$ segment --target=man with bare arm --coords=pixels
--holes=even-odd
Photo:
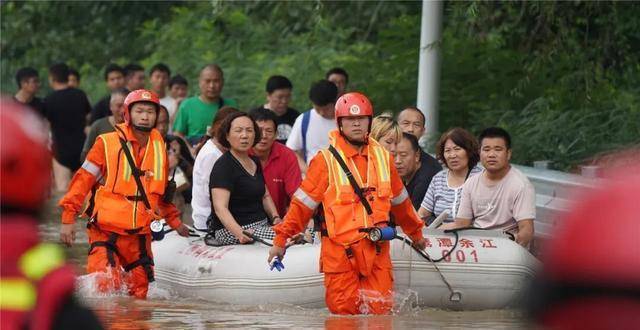
[[[478,175],[469,178],[464,185],[459,210],[454,223],[449,223],[439,227],[444,229],[468,227],[472,225],[475,227],[491,229],[509,229],[516,226],[515,241],[522,246],[527,246],[533,238],[534,231],[535,205],[535,193],[534,188],[525,175],[517,169],[511,166],[510,161],[512,152],[510,135],[503,128],[492,127],[484,130],[479,136],[480,144],[480,156],[484,171]]]

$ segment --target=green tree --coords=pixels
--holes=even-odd
[[[104,94],[103,69],[108,62],[138,62],[147,67],[161,61],[190,80],[190,94],[197,94],[197,78],[200,67],[211,62],[219,63],[225,71],[226,83],[223,96],[237,99],[244,110],[264,103],[264,84],[271,74],[287,75],[294,84],[293,106],[301,110],[309,109],[307,89],[331,67],[342,66],[350,73],[350,89],[364,92],[371,97],[377,112],[390,111],[395,112],[416,101],[421,2],[361,1],[252,1],[238,2],[214,0],[205,2],[164,1],[160,2],[2,2],[0,32],[1,89],[5,93],[14,93],[13,73],[21,66],[35,66],[45,77],[46,69],[53,62],[64,61],[78,68],[83,76],[82,86],[94,100]],[[499,125],[509,130],[514,137],[515,161],[524,165],[542,159],[552,160],[557,168],[566,170],[584,162],[597,153],[640,143],[640,4],[627,2],[445,2],[443,38],[436,46],[442,51],[442,67],[439,126],[444,130],[460,125],[476,133],[486,126]]]

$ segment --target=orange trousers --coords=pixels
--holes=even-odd
[[[344,247],[323,239],[323,247],[321,255],[321,268],[324,273],[325,299],[327,306],[331,313],[338,314],[389,314],[393,305],[393,278],[388,243],[382,243],[379,249],[376,249],[375,244],[366,239],[350,246],[351,251],[347,254]]]
[[[145,300],[147,295],[149,282],[153,280],[153,270],[150,234],[138,235],[120,235],[106,231],[101,231],[93,225],[87,230],[90,246],[90,250],[87,262],[87,273],[104,273],[96,278],[96,284],[99,292],[106,293],[119,291],[126,288],[131,296]]]

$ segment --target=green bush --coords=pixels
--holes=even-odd
[[[264,103],[264,83],[271,74],[287,75],[294,84],[293,106],[303,111],[310,107],[307,95],[309,86],[333,66],[343,66],[350,74],[350,89],[364,92],[371,97],[377,112],[396,111],[415,103],[416,97],[421,2],[341,2],[318,0],[306,2],[263,1],[241,2],[218,1],[198,2],[28,2],[6,1],[1,4],[1,88],[3,93],[15,93],[14,74],[19,67],[29,65],[39,69],[44,82],[48,65],[62,60],[79,69],[83,77],[81,86],[94,102],[105,93],[102,71],[107,62],[139,62],[148,68],[161,60],[189,80],[191,94],[197,93],[197,78],[200,67],[213,61],[224,68],[226,81],[224,96],[237,99],[242,110]],[[505,126],[514,136],[514,161],[528,165],[535,160],[551,160],[557,169],[568,170],[597,153],[639,143],[640,139],[640,63],[640,5],[633,3],[605,2],[445,2],[443,40],[437,45],[442,53],[439,130],[462,125],[477,134],[482,128],[493,125]]]

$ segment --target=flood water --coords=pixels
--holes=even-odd
[[[171,293],[170,288],[161,288],[151,285],[148,299],[143,301],[130,298],[123,294],[114,294],[107,296],[97,296],[91,288],[92,282],[91,276],[86,274],[84,267],[88,248],[87,237],[82,226],[78,222],[76,243],[73,247],[67,248],[69,261],[77,267],[77,273],[83,275],[78,278],[78,293],[82,300],[93,308],[107,327],[113,329],[246,329],[293,328],[322,329],[383,329],[428,328],[451,329],[469,328],[478,329],[520,329],[529,328],[520,310],[496,310],[467,312],[451,311],[428,308],[412,308],[408,306],[395,306],[400,311],[391,316],[370,316],[344,317],[332,316],[326,308],[304,308],[290,305],[244,306],[220,304],[193,298],[179,297]],[[59,200],[59,196],[54,196],[44,217],[40,230],[44,241],[59,242],[60,211],[54,204]],[[408,293],[399,292],[395,301],[400,301]]]

